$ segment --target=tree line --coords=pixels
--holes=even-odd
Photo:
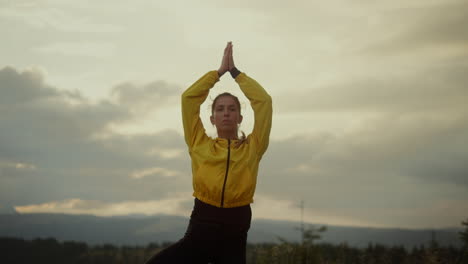
[[[371,263],[382,264],[391,263],[400,264],[409,263],[413,264],[440,263],[468,263],[468,254],[465,248],[458,248],[450,246],[441,246],[436,243],[428,246],[422,245],[409,250],[401,246],[390,247],[376,244],[370,244],[365,248],[357,248],[351,247],[344,243],[337,245],[322,243],[311,245],[283,241],[279,243],[267,243],[247,244],[247,263],[265,264],[282,263],[334,263],[338,264]],[[85,243],[72,241],[60,242],[53,238],[27,240],[16,238],[0,238],[0,246],[2,258],[2,263],[10,263],[14,264],[31,263],[64,264],[62,263],[77,264],[142,264],[151,256],[169,245],[169,242],[161,243],[152,243],[146,246],[116,246],[109,244],[90,246]]]
[[[321,233],[326,231],[326,227],[315,228],[311,227],[302,230],[302,242],[291,242],[278,237],[279,243],[265,243],[247,244],[247,263],[256,264],[344,264],[419,264],[435,263],[454,264],[468,264],[468,219],[462,223],[465,227],[464,231],[460,232],[460,239],[464,242],[462,247],[445,246],[439,245],[434,239],[426,245],[422,245],[408,249],[402,246],[387,246],[376,244],[370,244],[364,248],[351,247],[346,243],[335,245],[327,243],[316,243],[321,237]],[[52,238],[39,238],[30,240],[8,237],[2,237],[0,241],[0,251],[2,263],[15,264],[32,263],[63,264],[143,264],[149,257],[171,244],[170,242],[158,243],[151,243],[146,246],[118,246],[107,244],[91,246],[82,242],[66,241],[62,242]]]

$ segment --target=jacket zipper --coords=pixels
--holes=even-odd
[[[224,205],[224,196],[225,190],[228,174],[229,167],[230,155],[230,139],[228,139],[228,149],[227,162],[225,176],[222,190],[221,203],[221,207],[225,206]]]

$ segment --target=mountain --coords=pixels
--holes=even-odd
[[[14,207],[13,206],[5,205],[0,204],[0,215],[5,214],[17,214],[17,213]]]
[[[89,215],[42,214],[2,214],[0,218],[0,237],[17,237],[27,239],[53,237],[62,241],[82,241],[92,245],[107,243],[117,245],[146,245],[152,242],[166,242],[176,241],[184,235],[188,222],[188,218],[167,215],[145,216],[138,215],[115,217],[100,217]],[[402,245],[408,248],[415,246],[426,245],[434,238],[440,245],[462,246],[457,234],[462,228],[453,228],[430,230],[420,230],[385,228],[374,228],[327,226],[327,231],[322,234],[322,238],[319,242],[337,244],[345,242],[349,245],[355,247],[365,247],[370,243],[390,246],[395,245]],[[257,219],[252,222],[248,240],[252,243],[270,242],[279,243],[278,236],[292,242],[300,241],[300,234],[296,227],[301,226],[298,222]]]

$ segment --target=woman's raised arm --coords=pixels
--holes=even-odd
[[[231,42],[228,43],[229,66],[229,70],[232,76],[239,85],[243,93],[249,100],[254,113],[254,128],[250,136],[250,140],[254,139],[258,147],[257,152],[261,157],[264,154],[268,147],[269,143],[269,139],[272,123],[272,98],[260,84],[245,74],[240,72],[235,66],[233,58],[233,47]]]

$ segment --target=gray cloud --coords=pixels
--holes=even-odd
[[[454,1],[450,2],[442,2],[435,5],[429,5],[394,9],[382,13],[383,19],[388,25],[392,25],[390,31],[394,34],[390,34],[382,41],[378,41],[372,44],[366,49],[372,53],[381,55],[386,53],[393,54],[397,52],[412,52],[430,47],[444,49],[446,53],[449,49],[459,48],[467,56],[467,49],[462,47],[468,43],[468,30],[465,26],[468,22],[468,3],[465,1]]]
[[[416,71],[404,76],[389,74],[385,76],[370,76],[322,87],[311,87],[310,91],[293,94],[289,93],[288,96],[280,96],[278,101],[283,111],[329,111],[334,112],[338,111],[373,112],[433,112],[441,113],[466,112],[465,104],[468,99],[468,92],[466,88],[468,67],[467,63],[454,63],[450,65],[442,65]]]
[[[156,81],[142,85],[138,85],[130,83],[123,83],[113,87],[111,94],[118,104],[129,108],[138,113],[145,113],[145,112],[180,102],[181,87],[162,81]]]
[[[50,153],[56,153],[58,157],[63,156],[60,152],[68,146],[72,149],[77,145],[86,142],[90,136],[105,129],[110,122],[116,122],[129,119],[131,116],[126,109],[107,101],[103,101],[95,105],[91,104],[77,92],[63,92],[45,84],[39,72],[27,71],[20,73],[9,67],[0,70],[0,86],[2,95],[0,120],[2,124],[1,145],[0,158],[6,150],[12,150],[9,154],[14,158],[38,158],[47,159],[46,155],[41,157],[29,146],[35,146],[39,149],[46,150]]]
[[[272,142],[264,161],[259,185],[261,191],[273,196],[287,198],[294,194],[296,199],[303,198],[309,200],[310,204],[324,208],[369,206],[373,204],[379,205],[405,206],[420,202],[421,195],[429,205],[442,197],[431,192],[438,190],[444,193],[453,188],[453,193],[448,197],[458,197],[467,200],[468,178],[468,124],[466,117],[455,117],[451,120],[433,118],[422,115],[412,117],[397,115],[389,115],[369,120],[360,128],[340,134],[328,134],[304,135],[277,142]],[[462,191],[455,195],[457,189]],[[399,195],[392,194],[401,191]]]
[[[123,27],[107,22],[98,23],[85,11],[89,11],[97,12],[109,6],[104,4],[99,8],[92,9],[85,5],[78,4],[72,1],[61,1],[53,3],[49,3],[42,1],[19,1],[11,2],[9,0],[7,5],[2,6],[1,14],[4,19],[13,20],[23,23],[38,29],[50,28],[57,31],[82,33],[86,32],[99,33],[118,33],[123,31]],[[80,15],[81,11],[86,13]],[[70,9],[71,5],[75,8]]]
[[[114,103],[104,100],[94,105],[77,92],[65,92],[45,84],[40,72],[29,71],[19,72],[10,67],[0,70],[0,122],[2,126],[0,137],[0,173],[1,189],[0,200],[8,204],[20,204],[34,202],[44,202],[79,197],[85,199],[107,200],[136,199],[155,199],[190,187],[190,167],[182,136],[175,131],[169,130],[145,135],[129,136],[116,134],[107,129],[107,125],[138,118],[131,113],[127,105]],[[131,178],[132,173],[154,167],[159,167],[179,173],[170,178],[155,174],[141,179]],[[126,91],[122,98],[136,98],[143,95],[141,93],[134,97],[130,91]],[[147,86],[146,93],[154,92],[156,86],[152,84]]]
[[[1,106],[28,103],[36,99],[59,96],[59,93],[54,89],[44,84],[42,74],[37,71],[33,71],[17,72],[13,67],[6,67],[0,70],[0,75],[2,96],[0,99]]]
[[[463,111],[468,95],[466,88],[468,67],[466,62],[468,57],[468,28],[463,26],[468,22],[468,3],[464,1],[431,2],[403,1],[390,3],[366,1],[333,1],[325,3],[305,1],[293,1],[286,7],[279,2],[266,3],[261,1],[251,4],[246,1],[233,4],[258,13],[264,23],[254,25],[273,38],[270,45],[277,51],[273,57],[278,61],[290,60],[290,63],[277,63],[271,68],[280,69],[286,76],[299,76],[295,81],[280,85],[288,85],[294,92],[287,90],[277,96],[277,110],[290,112],[331,111],[365,112],[440,111]],[[284,12],[285,7],[293,12]]]

